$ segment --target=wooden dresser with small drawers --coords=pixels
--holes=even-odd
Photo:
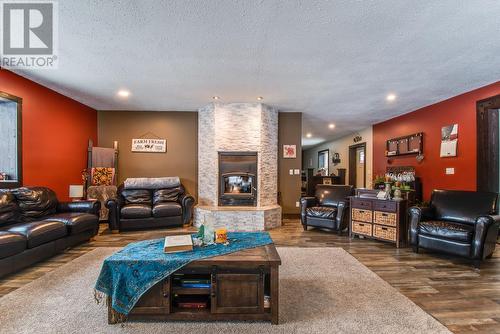
[[[352,196],[350,200],[351,216],[349,230],[351,237],[358,236],[395,243],[396,247],[402,247],[407,245],[408,236],[407,217],[408,200],[403,200],[399,201],[360,197]]]

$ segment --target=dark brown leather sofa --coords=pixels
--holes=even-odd
[[[105,205],[109,210],[109,219],[110,229],[114,232],[126,230],[136,230],[141,229],[180,226],[190,223],[193,213],[194,197],[186,193],[182,184],[174,187],[161,189],[125,189],[122,183],[118,189],[117,198],[108,200]]]
[[[315,197],[302,197],[300,201],[301,205],[301,220],[304,230],[309,226],[324,228],[336,231],[340,234],[348,227],[349,219],[349,196],[355,195],[353,186],[347,185],[317,185],[315,191]]]
[[[422,208],[414,207],[409,208],[410,220],[410,241],[414,251],[418,252],[420,248],[461,256],[473,260],[475,266],[479,267],[481,260],[490,257],[495,249],[500,223],[500,217],[497,210],[497,193],[485,192],[438,190],[433,190],[429,207]]]
[[[98,231],[98,218],[100,203],[92,201],[70,202],[59,202],[55,194],[51,189],[43,187],[24,187],[13,189],[0,189],[0,277],[19,270],[41,260],[48,258],[65,249],[91,239]]]

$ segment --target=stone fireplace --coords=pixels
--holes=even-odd
[[[213,103],[200,109],[198,119],[198,203],[194,212],[194,225],[198,226],[209,218],[218,227],[225,227],[232,231],[253,231],[269,229],[281,225],[281,207],[277,204],[278,112],[265,104],[257,103],[233,103],[229,104]]]

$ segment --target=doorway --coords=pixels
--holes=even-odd
[[[318,171],[321,171],[321,174],[325,176],[328,176],[329,174],[329,149],[327,149],[318,152]]]
[[[500,94],[499,95],[483,100],[477,102],[477,190],[481,191],[500,192],[500,186],[499,181],[500,177],[499,159],[500,153],[499,131],[500,125],[499,109],[500,111]]]
[[[356,188],[366,188],[366,143],[360,143],[349,147],[349,184],[354,186]]]

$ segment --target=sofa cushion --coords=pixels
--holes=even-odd
[[[155,190],[153,196],[153,204],[168,202],[177,202],[179,197],[183,192],[181,188],[182,187],[175,187],[173,188],[168,188]]]
[[[20,187],[12,190],[13,195],[16,197],[23,220],[28,221],[36,220],[39,218],[56,212],[56,209],[58,202],[55,192],[48,188],[44,187]]]
[[[320,218],[329,219],[335,219],[337,214],[337,208],[331,207],[327,207],[318,206],[314,207],[310,207],[306,209],[306,215],[310,217]]]
[[[15,221],[19,218],[18,215],[19,214],[18,207],[16,200],[14,196],[11,192],[5,191],[0,191],[0,227],[3,226],[8,225]]]
[[[150,205],[142,204],[126,204],[126,205],[122,207],[120,213],[122,218],[128,219],[139,218],[146,218],[151,217],[152,214]]]
[[[436,237],[450,239],[458,241],[467,242],[471,242],[474,230],[474,226],[466,224],[461,224],[452,222],[440,221],[428,221],[424,222],[419,222],[419,233],[429,235]]]
[[[49,221],[58,221],[63,223],[67,226],[68,231],[71,235],[80,233],[87,230],[95,230],[98,226],[98,216],[91,214],[87,213],[69,212],[59,213],[47,216],[44,220]]]
[[[26,237],[20,234],[4,231],[0,231],[0,259],[4,258],[23,252],[27,246],[27,242]]]
[[[65,237],[67,234],[67,229],[64,223],[57,221],[53,221],[45,220],[43,221],[37,221],[26,223],[16,224],[9,227],[8,231],[20,234],[27,238],[27,248],[33,248],[45,243],[61,238]]]
[[[159,203],[153,206],[152,212],[154,217],[165,217],[178,216],[182,215],[182,209],[181,205],[176,202],[166,202],[164,203]]]
[[[152,201],[151,195],[151,191],[150,190],[140,189],[125,189],[121,191],[121,195],[125,201],[125,204],[146,204],[151,205]]]

